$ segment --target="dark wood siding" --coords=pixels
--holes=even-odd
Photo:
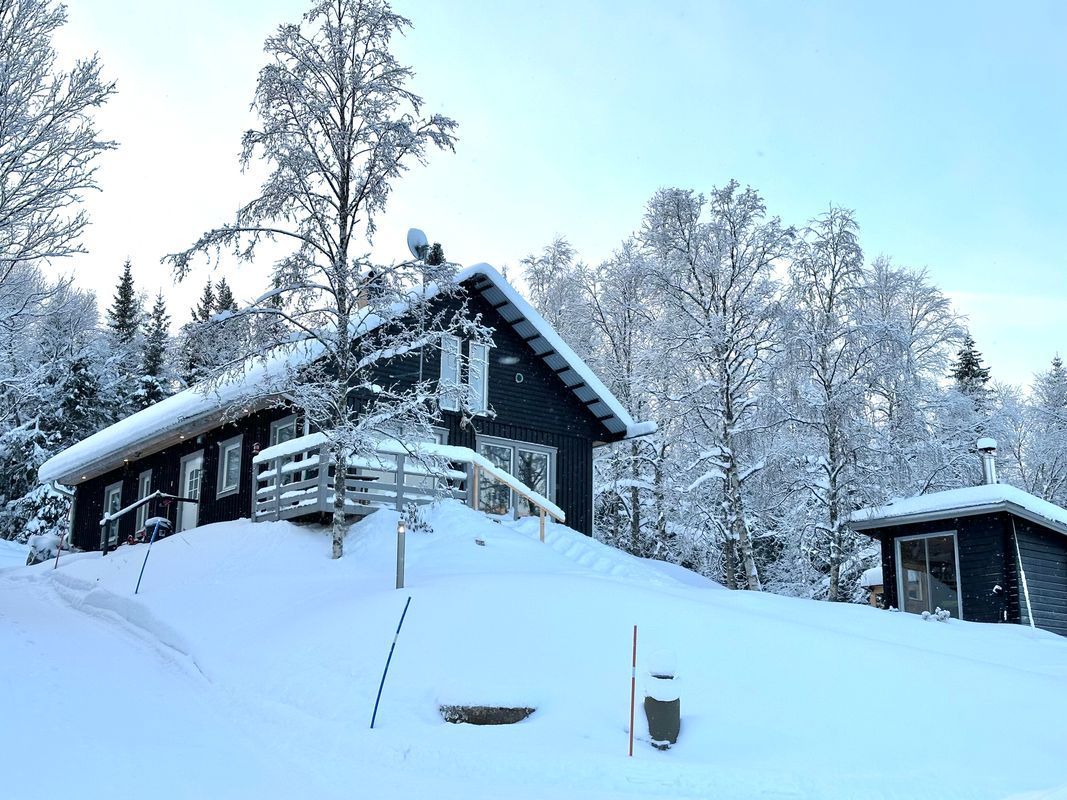
[[[566,514],[568,526],[587,534],[592,534],[592,458],[593,442],[606,437],[608,433],[592,413],[499,314],[479,296],[469,300],[469,313],[480,314],[484,323],[495,329],[489,357],[488,402],[495,416],[477,416],[461,428],[461,414],[443,412],[443,426],[448,429],[448,443],[476,449],[478,435],[518,440],[555,448],[557,452],[556,471],[553,498]],[[437,381],[440,371],[440,352],[435,347],[420,354],[415,352],[393,360],[379,371],[378,380],[384,384],[414,382],[422,375],[423,379]],[[464,356],[470,349],[464,341]]]
[[[134,459],[123,466],[78,485],[74,512],[73,539],[75,546],[88,550],[100,549],[100,520],[103,515],[103,497],[106,486],[122,481],[122,501],[124,506],[136,501],[138,476],[145,470],[152,469],[152,491],[161,490],[170,494],[179,494],[180,466],[183,457],[203,450],[204,462],[198,523],[202,525],[250,516],[252,501],[251,461],[254,446],[266,447],[269,443],[270,423],[293,412],[285,409],[272,409],[254,414],[140,459]],[[242,476],[239,492],[220,498],[216,497],[219,443],[242,434]],[[119,533],[120,543],[134,533],[136,514],[131,512],[120,520]],[[166,516],[172,523],[176,522],[177,514],[175,506],[155,508],[153,503],[148,516]]]
[[[592,443],[615,438],[491,305],[479,295],[469,298],[468,310],[495,331],[489,357],[488,402],[495,415],[479,416],[464,423],[460,414],[444,411],[442,424],[449,430],[449,443],[476,449],[478,435],[511,439],[556,448],[556,468],[552,499],[565,511],[568,525],[586,534],[592,534]],[[138,474],[152,468],[152,488],[178,495],[181,458],[202,449],[205,455],[199,525],[250,516],[252,500],[251,462],[253,445],[267,446],[271,421],[292,413],[282,408],[258,413],[146,457],[77,486],[73,542],[82,549],[99,549],[104,487],[122,479],[124,506],[136,499]],[[419,378],[436,382],[440,373],[439,350],[432,348],[394,358],[380,369],[376,379],[382,385],[415,383]],[[239,493],[216,499],[219,443],[243,433],[242,482]],[[134,531],[133,513],[120,521],[120,542]],[[173,506],[165,512],[173,523],[177,516]],[[458,308],[458,301],[447,300],[448,307]],[[465,341],[464,354],[470,352]]]
[[[1025,575],[1034,624],[1038,627],[1063,635],[1067,635],[1067,537],[1057,532],[1047,530],[1025,520],[1015,518],[1015,530],[1023,571]],[[1028,622],[1025,594],[1021,599],[1020,608],[1022,620]]]
[[[1009,578],[1005,556],[1007,548],[1006,514],[988,514],[876,529],[866,532],[882,540],[882,565],[886,604],[899,608],[895,559],[895,540],[901,537],[929,534],[945,531],[955,531],[959,553],[959,587],[963,618],[970,621],[991,622],[1002,621],[1006,598],[994,594],[993,587],[1001,585],[1010,599],[1013,586]],[[1009,621],[1014,621],[1009,612]]]

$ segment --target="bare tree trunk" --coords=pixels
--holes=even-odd
[[[342,558],[344,538],[347,528],[345,510],[345,503],[346,489],[345,485],[346,471],[346,458],[340,450],[334,450],[332,459],[334,463],[334,478],[333,485],[334,493],[331,530],[332,534],[332,559]],[[328,465],[320,464],[320,469],[328,469]]]
[[[736,463],[731,454],[727,469],[726,494],[727,512],[733,539],[738,543],[746,577],[747,589],[754,591],[763,591],[756,566],[751,538],[747,525],[741,492],[740,481]]]
[[[725,542],[724,553],[724,577],[728,588],[735,591],[738,587],[736,577],[736,565],[737,561],[736,548],[736,543],[732,536],[728,534]]]
[[[840,526],[840,502],[838,494],[838,483],[840,448],[836,426],[830,425],[828,433],[828,486],[827,493],[830,536],[830,566],[828,598],[833,603],[840,599],[840,571],[842,560],[842,544]]]

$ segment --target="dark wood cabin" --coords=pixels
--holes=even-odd
[[[1067,636],[1067,511],[1010,485],[994,484],[934,493],[855,512],[850,527],[880,541],[883,577],[884,606],[915,613],[945,609],[957,618],[970,621],[1027,624]]]
[[[655,429],[648,424],[636,425],[622,406],[526,301],[491,267],[480,265],[461,272],[459,278],[470,312],[494,329],[492,348],[471,352],[471,343],[457,339],[394,359],[382,369],[382,381],[415,381],[420,376],[442,376],[464,359],[486,365],[480,391],[491,414],[462,414],[457,403],[441,410],[438,443],[470,448],[560,507],[569,526],[587,534],[592,532],[593,448]],[[240,396],[227,387],[220,396],[191,389],[151,406],[77,444],[45,463],[40,470],[41,481],[57,481],[75,488],[71,542],[84,550],[101,549],[106,528],[109,546],[129,540],[155,515],[167,517],[177,530],[241,518],[254,518],[257,477],[253,459],[265,449],[310,432],[299,409],[266,403],[223,424],[224,412],[240,406]],[[463,495],[490,513],[522,513],[522,497],[497,485]],[[199,504],[151,504],[103,527],[102,518],[156,491],[199,499]],[[454,380],[471,381],[471,375],[456,373]]]

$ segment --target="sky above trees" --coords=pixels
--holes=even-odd
[[[964,313],[996,379],[1025,383],[1063,349],[1061,321],[1067,306],[1060,235],[1067,209],[1067,69],[1067,7],[1061,3],[907,3],[881,7],[864,3],[575,3],[501,4],[399,0],[395,7],[416,25],[395,52],[418,72],[412,87],[426,99],[426,111],[446,113],[460,122],[457,154],[439,154],[399,182],[373,246],[378,258],[403,258],[405,229],[419,225],[460,263],[486,261],[515,270],[521,258],[563,233],[585,261],[601,262],[639,225],[645,205],[659,187],[680,185],[704,192],[733,178],[760,189],[770,212],[797,226],[834,203],[855,209],[866,257],[887,254],[901,265],[924,266]],[[90,252],[69,261],[81,284],[108,296],[127,256],[139,286],[151,295],[162,286],[176,323],[183,322],[209,271],[175,289],[159,260],[220,219],[229,218],[261,176],[240,174],[237,158],[266,38],[279,23],[296,21],[307,7],[303,0],[208,0],[130,5],[98,0],[69,0],[70,21],[56,40],[62,56],[99,51],[107,78],[117,80],[119,93],[98,116],[103,133],[121,146],[102,158],[98,192],[85,204],[94,221],[84,241]],[[259,293],[258,271],[225,268],[239,299]]]

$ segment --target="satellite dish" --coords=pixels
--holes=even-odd
[[[417,259],[422,259],[425,257],[429,244],[426,234],[422,230],[415,228],[410,228],[407,234],[407,245],[413,257]]]

